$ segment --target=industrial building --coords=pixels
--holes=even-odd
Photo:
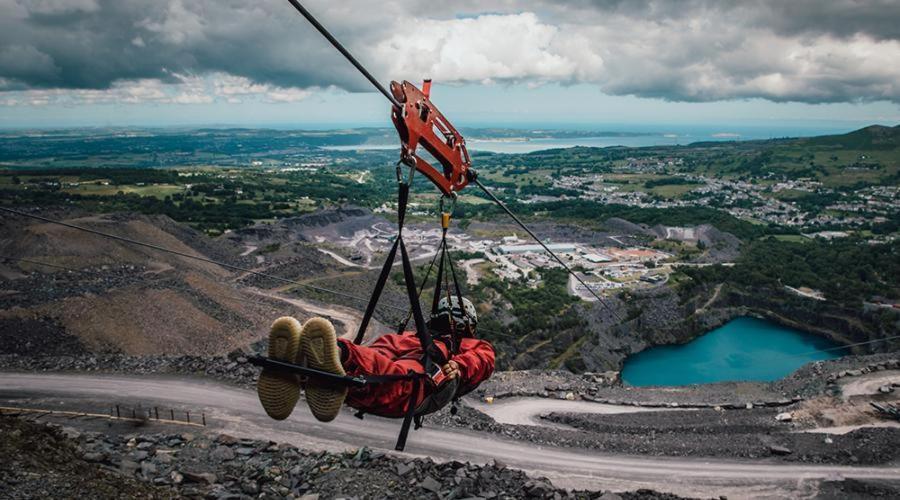
[[[537,253],[547,253],[541,245],[501,245],[497,247],[497,253],[509,255],[512,254]],[[556,253],[573,253],[577,250],[574,244],[548,244],[547,246],[552,251]]]

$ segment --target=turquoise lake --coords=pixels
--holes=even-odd
[[[684,345],[660,346],[645,350],[626,359],[621,375],[624,382],[633,386],[698,384],[728,381],[772,381],[786,376],[804,364],[812,361],[833,359],[848,353],[840,345],[825,338],[763,320],[749,317],[740,317]]]

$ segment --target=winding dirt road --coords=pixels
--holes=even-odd
[[[333,305],[324,306],[303,299],[287,297],[274,293],[252,288],[247,289],[253,293],[260,296],[288,303],[313,314],[330,318],[339,322],[344,326],[344,332],[337,332],[342,338],[354,339],[362,319],[361,313],[353,309],[341,306]],[[387,327],[372,317],[364,339],[364,343],[388,331]]]
[[[469,405],[494,419],[498,423],[514,425],[529,425],[563,427],[568,426],[557,425],[541,419],[541,415],[554,412],[563,413],[614,414],[654,411],[669,411],[661,408],[645,408],[634,406],[602,404],[585,401],[575,401],[541,398],[509,398],[499,400],[495,403],[491,404],[476,400],[466,401]]]
[[[576,488],[631,490],[644,487],[686,495],[706,497],[724,495],[734,498],[767,496],[799,498],[814,495],[821,480],[850,477],[900,480],[900,466],[876,467],[800,465],[763,461],[740,461],[717,459],[644,457],[605,454],[586,450],[546,447],[502,439],[493,435],[463,430],[426,428],[411,434],[407,450],[409,454],[443,460],[455,460],[485,463],[495,459],[533,474],[547,476],[561,487]],[[361,422],[346,411],[330,424],[316,422],[303,407],[298,408],[290,419],[281,423],[265,417],[254,392],[203,379],[150,376],[135,377],[107,375],[0,373],[0,402],[7,406],[50,404],[65,406],[107,405],[111,402],[137,404],[182,405],[195,411],[205,411],[212,432],[226,432],[235,436],[286,442],[305,448],[344,450],[363,446],[391,449],[399,427],[398,422],[368,416]]]

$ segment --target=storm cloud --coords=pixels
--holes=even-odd
[[[686,101],[710,101],[749,98],[816,103],[900,100],[900,1],[777,1],[765,2],[577,0],[571,2],[494,0],[437,3],[418,0],[373,3],[360,1],[330,2],[309,0],[307,5],[381,80],[434,78],[446,83],[595,83],[604,93]],[[0,104],[38,104],[49,99],[98,102],[203,102],[259,96],[272,101],[304,99],[313,89],[335,87],[356,92],[372,89],[284,0],[0,0]]]

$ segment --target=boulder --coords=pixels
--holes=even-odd
[[[119,468],[122,473],[129,476],[134,474],[138,470],[140,469],[140,464],[132,460],[128,459],[123,459],[120,464]]]
[[[225,445],[236,445],[239,441],[238,439],[230,435],[226,434],[219,434],[215,440],[218,444]]]
[[[779,445],[770,445],[768,448],[769,452],[774,455],[780,455],[782,456],[791,454],[793,452],[790,449]]]
[[[209,484],[214,484],[217,482],[217,478],[216,474],[207,472],[201,472],[181,471],[181,474],[186,482],[194,483]]]
[[[141,462],[141,471],[144,477],[149,479],[154,476],[158,473],[158,469],[156,465],[152,462],[148,461]]]
[[[431,476],[427,476],[424,480],[419,483],[419,487],[432,492],[436,494],[440,493],[441,484]]]
[[[224,461],[233,460],[235,457],[235,453],[230,447],[226,446],[217,446],[210,454],[211,458],[220,461]]]
[[[554,490],[553,486],[546,482],[534,480],[536,481],[530,481],[524,485],[529,497],[536,498],[543,498],[551,494]]]
[[[99,452],[88,452],[83,455],[84,460],[91,462],[101,462],[105,461],[107,457],[105,453]]]
[[[397,463],[396,465],[396,469],[397,473],[400,477],[405,475],[414,469],[414,467],[408,464],[402,463]]]
[[[776,421],[783,422],[790,422],[793,420],[793,416],[791,412],[782,412],[784,413],[780,413],[775,416]]]

